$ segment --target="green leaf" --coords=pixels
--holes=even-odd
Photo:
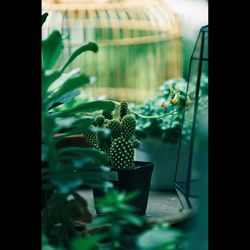
[[[92,223],[91,222],[91,226],[98,226],[103,225],[109,223],[110,223],[110,220],[109,216],[104,216],[106,217],[96,217]]]
[[[125,212],[134,212],[135,211],[135,207],[125,203],[122,203],[117,206],[117,207]]]
[[[108,189],[114,188],[113,184],[110,182],[102,180],[104,179],[99,180],[99,178],[96,182],[96,180],[89,180],[89,177],[86,181],[86,176],[85,174],[84,180],[84,184],[90,187],[102,190],[104,190],[105,193]]]
[[[42,26],[46,20],[48,16],[48,13],[46,11],[44,14],[43,13],[41,18],[42,20]]]
[[[48,146],[47,146],[43,144],[42,145],[42,161],[46,161],[48,158],[48,154],[49,150]]]
[[[86,51],[92,51],[96,53],[98,51],[98,47],[96,43],[90,42],[88,43],[83,45],[74,51],[74,52],[65,64],[61,69],[60,72],[63,72],[66,68],[69,65],[82,53]]]
[[[72,167],[79,170],[79,169],[83,169],[84,167],[88,167],[92,165],[93,159],[89,157],[87,158],[73,159],[72,163]]]
[[[89,83],[90,80],[89,77],[84,74],[81,75],[76,77],[73,77],[64,82],[62,86],[61,86],[57,92],[53,93],[51,93],[51,95],[47,100],[47,104],[58,98],[59,98],[64,95],[71,91],[72,91],[77,88],[79,88],[88,83]]]
[[[51,72],[45,71],[43,75],[42,73],[42,89],[43,93],[46,93],[47,90],[52,83],[61,76],[61,73],[57,71],[53,71]]]
[[[78,118],[72,125],[74,126],[82,129],[82,131],[86,131],[90,126],[92,123],[94,119],[94,117],[88,116],[83,116],[82,118]]]
[[[178,231],[173,229],[163,230],[156,229],[152,229],[145,232],[138,237],[138,242],[137,240],[138,245],[140,248],[138,249],[149,250],[154,250],[163,245],[164,244],[173,244],[177,242],[177,240],[181,235],[182,234]]]
[[[52,32],[48,38],[42,41],[42,60],[43,68],[46,69],[51,69],[55,64],[61,53],[63,46],[63,44],[61,34],[58,30],[56,30]]]
[[[51,178],[51,183],[55,185],[58,189],[59,192],[64,194],[69,193],[75,190],[81,185],[83,184],[83,182],[82,178],[76,175],[71,174],[71,175],[58,176],[55,178]]]
[[[128,214],[123,216],[126,221],[134,225],[139,227],[143,225],[143,222],[141,218],[136,216],[132,214]]]
[[[123,201],[127,202],[130,201],[134,200],[140,193],[139,191],[134,191],[129,193],[124,197]]]
[[[58,155],[59,157],[65,154],[71,154],[80,155],[83,157],[90,157],[94,159],[99,162],[105,162],[107,158],[106,152],[105,154],[104,152],[94,149],[90,148],[72,147],[68,147],[58,150]]]
[[[42,190],[54,190],[55,186],[53,184],[47,183],[42,184],[42,188],[41,186]]]
[[[71,250],[91,250],[96,249],[98,243],[101,239],[102,237],[98,235],[89,235],[88,237],[80,238],[76,238],[71,241]]]
[[[74,129],[76,131],[73,133],[77,132],[81,134],[82,132],[87,131],[90,126],[92,123],[94,118],[90,116],[85,116],[81,118],[75,117],[76,116],[72,116],[68,117],[57,117],[55,120],[56,128],[55,126],[54,133],[58,133],[61,129],[68,128],[72,127],[73,129],[67,132],[65,136],[64,134],[64,137],[72,133]]]
[[[51,115],[59,117],[66,116],[73,114],[76,114],[80,112],[92,112],[102,110],[113,111],[115,107],[115,103],[113,101],[105,100],[99,100],[91,102],[80,104],[70,109],[62,111],[63,112],[54,113]]]
[[[76,77],[80,75],[80,68],[76,68],[67,73],[63,73],[59,72],[58,71],[59,77],[59,78],[54,80],[50,85],[48,89],[49,95],[52,92],[54,92],[60,89],[63,84],[68,80],[72,78]],[[47,77],[53,74],[53,72],[56,73],[58,72],[53,70],[51,74],[51,70],[46,70],[44,75]]]

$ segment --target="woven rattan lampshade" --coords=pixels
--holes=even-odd
[[[72,65],[72,67],[81,67],[90,75],[97,77],[96,86],[90,88],[95,95],[105,95],[109,98],[119,99],[124,98],[133,101],[141,101],[155,94],[159,86],[166,80],[173,77],[182,76],[181,33],[180,20],[178,15],[169,8],[165,1],[157,0],[71,0],[44,0],[42,6],[43,12],[46,11],[50,14],[43,28],[43,36],[47,36],[52,29],[58,29],[65,35],[64,50],[61,62],[62,64],[68,54],[73,52],[80,44],[89,41],[97,42],[99,49],[98,54],[87,53],[83,56],[78,58]]]

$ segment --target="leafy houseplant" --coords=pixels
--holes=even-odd
[[[168,105],[167,109],[171,110],[175,109],[177,112],[171,116],[167,116],[152,120],[139,118],[138,119],[136,130],[136,136],[141,139],[149,136],[153,136],[159,138],[164,142],[168,143],[176,144],[178,140],[181,133],[182,119],[182,113],[183,109],[192,103],[189,95],[186,101],[186,92],[187,84],[186,80],[182,78],[176,79],[170,79],[160,86],[159,90],[155,96],[147,100],[141,105],[133,107],[133,109],[141,114],[146,115],[153,115],[151,114],[161,115],[166,112],[162,104],[167,103],[173,104],[176,102],[177,105]],[[184,128],[184,132],[187,137],[187,141],[189,132],[188,128]]]
[[[92,131],[87,132],[83,132],[86,141],[94,148],[99,149],[105,152],[109,155],[109,159],[108,163],[112,170],[105,178],[113,183],[114,187],[120,190],[130,191],[139,190],[140,193],[137,198],[133,201],[133,205],[135,205],[139,214],[145,214],[148,198],[151,176],[153,169],[153,165],[149,162],[138,162],[134,161],[134,149],[139,146],[140,142],[134,138],[134,134],[136,126],[136,122],[135,115],[131,112],[129,110],[126,100],[122,100],[119,104],[119,119],[114,119],[113,114],[106,109],[101,115],[96,116]],[[94,128],[105,128],[105,127],[111,130],[111,136],[108,138],[104,138],[103,134],[93,131]],[[93,190],[94,197],[105,195],[102,190],[94,189]]]
[[[85,199],[76,193],[80,185],[84,184],[93,187],[99,187],[106,188],[107,183],[102,180],[100,173],[108,168],[104,166],[107,160],[107,155],[103,152],[97,149],[76,147],[65,147],[58,149],[55,145],[69,135],[73,135],[83,131],[87,131],[93,121],[93,117],[86,113],[106,109],[104,110],[112,111],[116,105],[111,101],[106,100],[104,101],[100,100],[83,103],[74,107],[59,111],[53,111],[52,107],[60,104],[63,97],[71,95],[77,89],[84,86],[90,82],[90,77],[80,72],[80,69],[74,69],[69,72],[65,73],[66,68],[83,52],[88,51],[97,52],[98,48],[96,44],[91,42],[85,44],[78,48],[61,68],[57,70],[53,69],[61,53],[63,46],[63,40],[60,32],[55,29],[46,39],[42,41],[42,145],[42,221],[43,231],[47,237],[51,240],[51,233],[54,233],[53,241],[57,246],[69,249],[71,240],[79,235],[76,229],[76,223],[80,222],[83,223],[90,222],[92,218],[89,213]],[[64,129],[66,132],[55,138],[56,134]],[[47,13],[42,16],[42,24],[46,21]],[[86,114],[81,117],[77,114],[83,112]],[[89,175],[90,172],[95,172],[95,175]]]
[[[188,109],[192,111],[191,108],[194,97],[195,92],[195,88],[192,83],[192,79],[190,82],[190,90],[187,96],[186,95],[187,84],[188,84],[186,80],[182,78],[177,78],[168,80],[160,86],[159,90],[155,96],[146,100],[143,104],[132,107],[133,110],[141,114],[146,116],[154,114],[160,116],[165,113],[164,107],[161,105],[164,103],[177,104],[175,105],[168,105],[167,109],[170,111],[174,109],[178,112],[176,112],[171,116],[166,116],[155,119],[143,119],[138,116],[136,131],[135,133],[137,137],[141,139],[150,136],[154,136],[160,139],[164,142],[174,144],[178,143],[178,140],[181,134],[186,143],[190,140],[192,112],[189,112],[186,123],[182,126],[182,112],[184,109]],[[201,75],[201,80],[200,95],[199,102],[199,106],[203,109],[207,109],[208,99],[207,97],[208,93],[208,79],[205,75]]]

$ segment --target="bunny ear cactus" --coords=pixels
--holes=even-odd
[[[109,154],[110,162],[112,168],[121,169],[129,169],[134,168],[134,148],[138,147],[140,143],[139,141],[133,138],[134,133],[136,128],[136,120],[134,115],[129,112],[127,101],[124,99],[120,102],[119,115],[120,115],[119,119],[113,119],[112,112],[104,110],[101,115],[97,116],[94,120],[95,127],[105,127],[109,129],[111,133],[111,137],[107,139],[108,138],[102,138],[96,131],[95,134],[97,135],[85,133],[87,142],[88,140],[92,146],[99,146],[101,150],[102,150]]]

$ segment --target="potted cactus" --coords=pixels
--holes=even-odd
[[[134,160],[135,150],[140,144],[139,140],[133,138],[136,127],[136,122],[135,115],[129,111],[127,101],[122,99],[119,109],[119,117],[115,119],[112,113],[104,110],[101,115],[96,116],[93,124],[89,131],[83,133],[84,138],[91,147],[96,148],[105,152],[110,156],[107,163],[110,167],[111,171],[103,175],[104,179],[111,182],[116,189],[127,192],[134,191],[138,191],[138,197],[131,202],[137,210],[138,214],[145,215],[147,204],[150,186],[151,177],[153,169],[153,164],[149,162],[140,162]],[[105,193],[99,189],[93,189],[93,193],[95,202],[96,204],[96,198],[101,198]],[[108,128],[110,132],[109,136],[104,134],[102,128]],[[98,209],[95,210],[99,213]]]

